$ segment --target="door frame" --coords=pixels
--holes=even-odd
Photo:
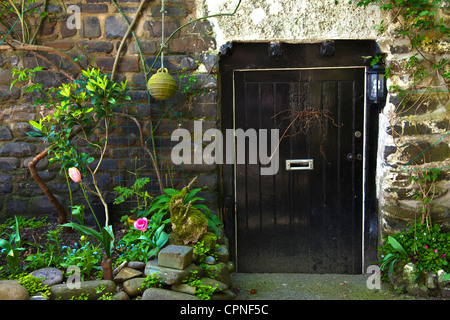
[[[344,40],[335,42],[336,51],[333,56],[320,56],[321,43],[297,44],[280,44],[284,57],[274,57],[270,55],[270,43],[234,43],[231,55],[221,55],[219,63],[220,115],[220,126],[222,130],[235,129],[234,119],[235,111],[235,94],[234,77],[236,72],[246,71],[303,70],[350,68],[363,68],[367,71],[367,65],[361,57],[374,54],[377,49],[375,41],[359,40]],[[364,274],[370,264],[377,260],[378,234],[378,211],[376,193],[376,163],[378,134],[378,110],[374,108],[368,103],[366,97],[364,104],[364,134],[363,148],[364,152],[363,176],[362,241],[362,269],[360,273]],[[224,164],[218,167],[221,172],[222,188],[222,218],[224,223],[226,236],[229,240],[231,260],[235,263],[235,271],[239,273],[239,258],[237,254],[237,220],[235,185],[236,167],[232,164]],[[367,90],[366,77],[364,89]]]

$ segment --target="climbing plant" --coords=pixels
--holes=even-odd
[[[404,152],[403,146],[412,145],[418,148],[420,154],[402,168],[410,174],[409,183],[418,190],[412,197],[420,202],[421,222],[431,226],[430,203],[433,199],[436,181],[442,168],[430,168],[427,164],[411,170],[409,165],[417,165],[423,159],[422,163],[426,164],[425,152],[449,133],[443,136],[429,147],[424,149],[414,142],[404,137],[402,131],[396,124],[400,118],[417,114],[419,110],[431,112],[431,107],[443,107],[450,111],[450,95],[449,91],[450,79],[450,69],[449,40],[450,32],[449,19],[445,17],[444,10],[449,8],[448,0],[360,0],[355,2],[357,7],[366,7],[370,5],[378,5],[383,14],[384,19],[380,23],[373,26],[379,35],[387,35],[391,38],[398,39],[405,39],[409,50],[409,56],[402,66],[400,58],[398,62],[402,67],[391,64],[386,67],[386,77],[398,76],[394,79],[389,87],[390,93],[399,97],[399,102],[389,117],[390,127],[394,141],[398,149]],[[406,86],[397,80],[406,74],[410,75]],[[373,58],[372,63],[384,62],[384,55],[378,55]]]

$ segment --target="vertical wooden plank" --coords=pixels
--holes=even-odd
[[[323,143],[323,149],[325,156],[323,160],[324,173],[323,175],[324,197],[324,209],[325,219],[324,223],[325,231],[324,236],[326,245],[325,248],[326,254],[325,265],[329,266],[327,270],[335,264],[338,256],[337,235],[337,230],[339,227],[339,214],[337,201],[339,194],[339,186],[337,178],[338,168],[338,127],[337,88],[337,83],[334,81],[327,81],[323,83],[323,109],[324,115],[323,120],[323,124],[327,131],[326,137]]]
[[[259,149],[254,147],[258,140],[251,141],[252,138],[246,138],[245,144],[246,160],[246,173],[247,215],[248,228],[251,233],[260,231],[261,222],[260,201],[260,184],[259,163],[250,164],[250,159],[256,158],[256,162],[259,156],[255,153]],[[246,107],[245,122],[246,120],[244,131],[248,132],[256,130],[256,140],[258,137],[257,133],[260,126],[260,88],[259,83],[245,83],[246,91]]]
[[[275,200],[276,202],[274,191],[274,175],[266,175],[260,176],[261,184],[260,190],[261,192],[261,200],[260,204],[261,210],[261,222],[262,232],[267,233],[274,225],[274,216]],[[269,83],[260,83],[261,96],[260,123],[260,128],[267,129],[268,138],[266,150],[268,150],[266,156],[270,156],[272,149],[270,135],[270,129],[275,128],[274,123],[275,101],[274,97],[275,91],[275,84],[269,82]]]
[[[337,262],[337,270],[342,273],[349,273],[352,268],[353,257],[352,256],[353,236],[351,233],[353,229],[354,201],[353,200],[354,195],[353,188],[353,172],[354,162],[346,158],[350,154],[354,154],[353,139],[353,83],[349,81],[343,81],[339,83],[339,100],[340,118],[343,125],[340,131],[339,138],[341,166],[339,166],[339,177],[340,193],[339,197],[341,217],[340,222],[339,237],[339,258]]]
[[[323,156],[320,149],[322,144],[323,136],[323,131],[319,124],[314,119],[311,125],[311,149],[310,147],[311,157],[314,161],[314,168],[311,172],[310,179],[311,196],[313,201],[311,203],[310,213],[311,243],[312,267],[315,273],[325,273],[325,268],[324,262],[325,254],[324,230],[323,227],[324,218],[323,197],[324,193],[323,186]],[[322,86],[322,82],[316,81],[310,81],[310,103],[309,107],[314,110],[322,110],[322,94],[323,90]]]

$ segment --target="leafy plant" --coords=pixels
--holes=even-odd
[[[75,265],[80,268],[80,274],[83,280],[87,275],[87,277],[91,276],[93,270],[100,270],[99,264],[102,259],[101,250],[100,246],[93,245],[88,241],[86,240],[85,236],[80,236],[80,245],[76,245],[73,249],[69,247],[65,248],[66,252],[65,256],[62,258],[61,267],[66,268],[70,266]]]
[[[149,253],[150,257],[152,255],[157,255],[160,250],[165,244],[168,240],[169,236],[164,230],[165,225],[161,225],[154,233],[151,237],[147,237],[146,235],[142,235],[137,239],[147,242],[152,248]]]
[[[450,234],[441,231],[441,228],[435,224],[430,228],[425,224],[418,224],[411,226],[407,229],[388,237],[384,236],[384,245],[379,248],[383,259],[380,262],[382,263],[381,268],[384,272],[388,267],[392,272],[392,268],[396,261],[412,262],[417,272],[424,271],[431,271],[436,272],[441,269],[450,274],[449,254],[450,256]]]
[[[38,293],[42,293],[42,296],[47,298],[51,295],[50,289],[48,286],[43,284],[43,280],[32,275],[33,274],[29,274],[19,278],[19,284],[26,288],[30,295],[35,295]]]
[[[131,198],[135,198],[137,203],[135,207],[131,211],[132,214],[136,214],[137,218],[147,217],[149,214],[150,206],[152,198],[148,192],[143,190],[144,186],[151,180],[148,178],[140,178],[136,180],[131,188],[124,187],[118,186],[114,189],[118,194],[113,204],[119,204],[125,202],[126,199]]]
[[[139,288],[140,292],[142,292],[149,288],[162,288],[164,284],[164,279],[162,279],[158,276],[158,272],[150,275],[148,275]]]
[[[192,270],[194,271],[191,271],[190,277],[182,281],[185,283],[193,287],[195,287],[195,296],[196,296],[202,300],[211,300],[211,297],[217,288],[218,287],[212,287],[208,285],[203,284],[204,280],[200,278],[197,270]]]
[[[75,229],[83,234],[92,236],[99,241],[107,258],[111,258],[113,253],[114,243],[114,234],[111,225],[102,228],[100,232],[98,232],[88,227],[71,222],[61,226],[66,227],[70,227]]]
[[[84,177],[89,170],[95,190],[88,188],[80,181],[83,192],[85,188],[99,198],[105,209],[106,222],[104,226],[108,226],[109,215],[107,205],[97,184],[96,174],[100,167],[108,146],[108,137],[113,126],[114,108],[123,107],[124,102],[130,99],[126,82],[117,83],[110,80],[107,75],[102,75],[98,69],[90,68],[83,70],[80,79],[68,84],[61,84],[56,93],[56,97],[48,102],[47,107],[54,109],[54,113],[48,115],[37,121],[30,121],[34,131],[27,134],[33,137],[40,137],[50,145],[49,152],[52,156],[49,160],[50,164],[60,164],[60,172],[66,173],[69,168],[77,168]],[[71,138],[76,132],[76,136],[87,144],[81,151],[79,144],[71,143]],[[86,150],[91,150],[100,154],[97,165],[90,165],[96,160]],[[93,138],[95,130],[100,132],[105,136],[100,142]]]
[[[3,240],[5,239],[0,239],[0,246],[2,249],[1,253],[6,252],[6,260],[9,269],[11,273],[17,273],[20,268],[20,252],[26,249],[23,248],[19,231],[19,225],[17,217],[15,217],[15,226],[10,227],[13,231],[9,236],[9,241]]]
[[[418,187],[418,192],[411,197],[421,202],[422,207],[419,209],[422,214],[422,218],[421,223],[426,223],[427,225],[431,225],[431,216],[430,203],[433,199],[435,190],[435,183],[438,177],[441,172],[441,169],[430,169],[432,170],[418,171],[417,175],[412,175],[409,180],[409,183],[415,182]]]
[[[36,270],[41,268],[50,267],[59,267],[62,261],[61,248],[60,244],[61,240],[60,238],[62,230],[62,228],[60,227],[55,230],[49,230],[47,234],[47,239],[46,246],[43,248],[42,246],[38,246],[36,253],[28,256],[25,260],[28,263],[24,270]]]

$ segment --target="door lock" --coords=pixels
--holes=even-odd
[[[362,154],[357,154],[356,157],[353,153],[349,153],[347,156],[347,160],[351,162],[356,160],[361,161],[362,161],[363,158]]]

